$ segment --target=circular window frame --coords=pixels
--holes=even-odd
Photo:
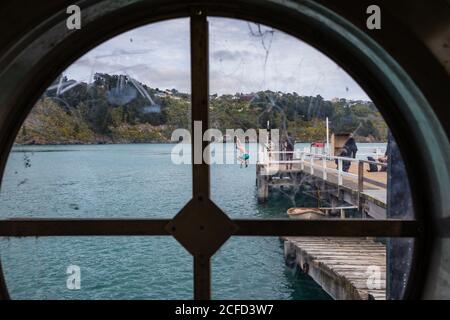
[[[432,235],[440,231],[432,226],[433,218],[446,218],[444,190],[450,190],[450,178],[446,161],[450,156],[450,150],[446,134],[432,107],[436,103],[426,99],[423,94],[428,88],[420,89],[407,73],[415,74],[411,65],[400,67],[399,59],[383,49],[383,43],[357,27],[351,16],[338,15],[323,5],[313,2],[235,0],[231,1],[151,1],[123,2],[112,4],[108,1],[75,1],[82,9],[82,30],[71,31],[65,28],[65,7],[49,9],[53,14],[38,25],[30,25],[28,30],[24,30],[6,50],[0,52],[0,88],[4,89],[0,102],[3,107],[0,117],[0,170],[2,174],[15,137],[34,103],[57,75],[87,51],[116,35],[142,25],[174,18],[188,17],[199,8],[207,15],[244,19],[272,26],[310,44],[334,60],[355,79],[374,101],[390,126],[402,151],[410,181],[415,213],[421,228],[421,237],[416,247],[414,268],[408,285],[407,298],[418,298],[424,289],[427,265],[417,263],[418,258],[427,262],[431,255]],[[420,40],[411,38],[410,46],[424,47]],[[423,191],[420,186],[433,184],[437,187]],[[435,59],[430,55],[430,64],[436,64]],[[420,165],[425,161],[429,162],[428,166]],[[319,1],[325,4],[329,1]]]

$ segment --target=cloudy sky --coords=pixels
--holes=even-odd
[[[307,44],[280,31],[239,20],[220,18],[209,18],[210,40],[210,93],[226,94],[239,92],[248,93],[266,89],[285,92],[296,92],[301,95],[320,95],[327,99],[340,98],[370,100],[364,92],[352,78],[331,60]],[[92,76],[97,72],[116,74],[126,74],[151,87],[165,89],[174,88],[183,92],[190,92],[189,19],[176,19],[141,27],[120,35],[104,43],[86,54],[64,72],[69,78],[87,82],[92,81]]]

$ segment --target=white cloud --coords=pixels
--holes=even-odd
[[[280,31],[274,31],[270,28],[248,23],[244,21],[224,18],[209,18],[210,28],[210,92],[217,93],[254,92],[260,90],[268,90],[288,92],[296,92],[301,95],[321,95],[328,100],[335,97],[353,99],[368,99],[367,95],[351,77],[326,56],[305,43]],[[78,80],[89,81],[95,72],[122,74],[126,73],[151,87],[166,88],[175,88],[180,91],[190,92],[190,60],[189,19],[176,19],[157,23],[135,29],[118,36],[104,43],[86,54],[66,70],[65,74]]]

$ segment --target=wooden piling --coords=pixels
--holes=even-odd
[[[263,165],[257,163],[256,167],[257,173],[256,171],[257,185],[257,196],[258,202],[262,203],[266,201],[268,197],[269,193],[269,186],[268,175],[261,171],[264,170]]]

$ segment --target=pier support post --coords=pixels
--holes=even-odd
[[[339,201],[338,197],[334,196],[335,195],[330,195],[330,198],[331,206],[333,209],[331,211],[332,215],[337,215],[338,211],[338,209],[334,209],[339,206]]]
[[[258,202],[262,203],[267,201],[268,195],[268,180],[267,176],[263,175],[261,175],[258,180],[259,180],[258,191]]]
[[[257,173],[256,171],[257,179],[257,198],[259,203],[262,203],[266,201],[268,197],[269,192],[269,188],[268,183],[269,185],[268,179],[268,175],[267,175],[263,172],[264,170],[263,166],[261,164],[257,164]]]

